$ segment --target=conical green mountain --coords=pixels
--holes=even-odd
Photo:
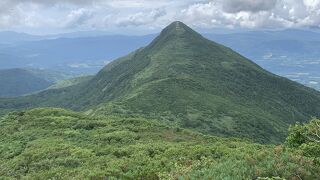
[[[304,122],[313,116],[320,117],[320,93],[284,78],[275,75],[268,72],[249,60],[228,48],[208,40],[181,22],[174,22],[163,30],[159,36],[149,45],[113,62],[100,71],[92,80],[69,88],[47,91],[34,96],[12,99],[1,100],[3,106],[8,109],[13,104],[17,107],[30,107],[30,101],[37,102],[35,106],[54,106],[65,107],[77,110],[84,110],[88,113],[95,114],[106,114],[113,113],[136,114],[178,124],[183,127],[197,130],[204,133],[227,136],[247,137],[260,142],[280,142],[285,136],[287,127],[297,121]]]

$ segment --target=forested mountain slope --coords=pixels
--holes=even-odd
[[[180,22],[175,22],[165,28],[162,32],[151,44],[109,64],[88,82],[65,88],[46,91],[36,95],[21,98],[5,99],[0,99],[0,107],[2,111],[6,111],[18,108],[22,109],[31,107],[48,106],[64,107],[76,110],[83,110],[92,115],[111,114],[139,114],[145,117],[152,118],[175,123],[185,128],[190,128],[201,132],[215,135],[245,137],[261,142],[268,142],[277,143],[284,139],[288,126],[296,122],[306,122],[313,116],[320,117],[320,93],[296,83],[268,72],[249,60],[228,48],[206,39],[199,34]]]

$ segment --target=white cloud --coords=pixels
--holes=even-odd
[[[310,8],[314,10],[317,8],[319,8],[320,4],[320,0],[303,0],[304,4],[309,8]]]
[[[68,28],[68,27],[72,28],[84,25],[93,17],[93,12],[89,10],[82,8],[74,10],[73,10],[68,14],[64,23],[64,27]]]
[[[45,28],[58,29],[62,31],[66,29],[82,30],[91,29],[105,30],[106,29],[129,28],[144,28],[146,29],[162,27],[174,20],[181,20],[194,27],[209,28],[217,27],[222,28],[236,28],[240,27],[249,28],[284,28],[307,27],[315,27],[320,28],[320,0],[185,0],[181,1],[163,0],[54,0],[0,0],[0,29],[13,29],[13,30],[29,28],[40,29]]]
[[[236,13],[242,11],[254,12],[265,11],[269,10],[274,8],[277,2],[277,0],[222,0],[221,2],[223,10],[226,12],[232,13]]]
[[[136,26],[147,25],[157,21],[157,19],[165,15],[166,15],[166,11],[163,9],[154,9],[149,12],[140,12],[126,16],[117,20],[117,25],[126,27],[129,26]]]
[[[196,26],[211,27],[233,27],[256,28],[288,28],[311,27],[316,27],[320,28],[320,0],[246,0],[218,0],[216,1],[212,1],[201,3],[191,5],[184,9],[180,15],[183,18]]]

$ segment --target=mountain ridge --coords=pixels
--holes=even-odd
[[[192,129],[209,134],[225,136],[233,136],[249,138],[259,142],[276,143],[283,141],[288,126],[298,121],[305,122],[309,120],[311,116],[320,116],[320,93],[291,81],[268,72],[256,64],[228,48],[208,40],[181,22],[174,22],[163,30],[160,35],[147,46],[136,51],[109,64],[88,82],[71,87],[43,92],[37,95],[16,99],[10,99],[0,100],[0,109],[19,107],[21,108],[43,106],[53,106],[85,111],[89,114],[95,115],[120,113],[121,114],[141,114],[145,116],[177,124],[183,127]],[[35,104],[30,106],[30,100]]]

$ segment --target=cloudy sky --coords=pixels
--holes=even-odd
[[[316,29],[320,28],[320,0],[0,0],[0,30],[12,30],[22,32],[30,32],[40,34],[78,31],[97,30],[108,31],[112,33],[146,33],[157,31],[171,22],[177,20],[182,21],[195,28],[202,29],[268,29],[299,28],[311,28]]]

